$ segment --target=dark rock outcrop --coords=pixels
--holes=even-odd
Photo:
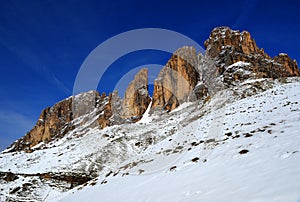
[[[208,90],[204,83],[198,83],[194,88],[192,93],[189,98],[189,101],[194,101],[199,100],[206,97],[208,94]]]

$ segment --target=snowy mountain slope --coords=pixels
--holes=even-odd
[[[126,201],[164,201],[168,200],[179,201],[217,200],[226,197],[232,201],[238,201],[247,196],[248,199],[275,200],[283,198],[289,201],[295,201],[299,195],[297,191],[300,185],[298,177],[300,173],[299,166],[299,129],[300,111],[299,98],[300,82],[298,78],[289,78],[283,82],[270,79],[249,80],[239,85],[219,92],[210,98],[194,102],[185,103],[169,113],[157,113],[149,114],[149,109],[140,121],[136,123],[117,125],[102,129],[89,127],[93,120],[69,132],[62,138],[46,144],[38,144],[34,153],[18,152],[0,154],[0,201],[18,201],[22,200],[39,201],[96,201],[95,197],[100,197],[102,201],[119,201],[126,195]],[[8,180],[8,173],[14,173],[13,179]],[[277,182],[281,183],[273,188]],[[247,153],[242,155],[238,152]],[[112,189],[115,194],[111,195]]]
[[[197,103],[186,104],[173,113],[181,112],[175,116],[178,125],[170,120],[166,122],[155,123],[158,132],[164,132],[163,127],[170,125],[177,126],[175,133],[157,144],[151,145],[145,150],[132,156],[118,166],[114,165],[107,167],[97,180],[81,187],[59,195],[55,191],[51,191],[45,201],[174,201],[299,201],[300,197],[300,141],[299,130],[300,112],[299,95],[300,85],[299,81],[282,85],[275,84],[275,87],[264,92],[235,102],[226,104],[222,107],[216,105],[222,97],[215,96],[204,108],[200,109]],[[194,121],[189,120],[186,126],[180,116],[186,117],[186,113],[191,117],[195,117]],[[219,108],[216,110],[209,110],[209,108]],[[203,116],[202,110],[206,111]]]
[[[272,58],[257,46],[249,32],[233,30],[227,27],[218,27],[213,30],[205,43],[206,55],[198,54],[194,48],[185,46],[177,50],[162,69],[154,84],[154,91],[151,99],[148,90],[148,78],[147,69],[141,69],[127,88],[123,99],[119,97],[116,90],[108,95],[93,90],[72,96],[44,109],[34,127],[20,139],[15,141],[9,148],[0,154],[0,201],[154,201],[217,201],[221,200],[238,201],[298,201],[299,179],[299,150],[298,143],[299,101],[300,72],[296,61],[284,54]]]

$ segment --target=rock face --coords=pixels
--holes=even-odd
[[[144,68],[145,69],[140,70],[135,76],[134,80],[130,83],[126,90],[122,105],[122,109],[121,116],[124,120],[129,118],[136,121],[140,119],[143,114],[146,110],[151,101],[151,99],[148,92],[148,69]]]
[[[117,90],[115,91],[109,95],[109,100],[108,104],[110,105],[111,112],[111,116],[109,118],[109,125],[115,125],[124,123],[124,121],[121,117],[122,105],[123,100],[119,97],[118,92]]]
[[[79,94],[75,96],[66,99],[56,104],[52,107],[49,107],[43,110],[36,124],[33,129],[29,131],[26,135],[11,145],[11,151],[17,151],[24,150],[28,152],[32,152],[32,147],[33,147],[41,142],[49,142],[57,138],[61,138],[69,131],[75,129],[77,125],[81,125],[89,123],[90,127],[94,127],[99,126],[101,129],[111,124],[110,118],[112,115],[111,105],[114,100],[112,100],[112,93],[107,97],[104,93],[100,96],[99,92],[95,91],[90,91],[88,92]],[[96,121],[92,121],[96,118],[97,117]]]
[[[115,92],[111,93],[107,96],[103,93],[100,99],[101,100],[96,101],[100,104],[97,107],[97,112],[98,116],[97,120],[98,124],[101,129],[105,128],[105,127],[117,124],[121,124],[125,122],[123,120],[120,116],[122,99],[119,96],[117,91],[113,91]]]
[[[212,58],[214,58],[218,57],[220,53],[224,50],[229,47],[233,48],[235,52],[246,54],[253,54],[257,53],[259,54],[263,54],[263,50],[260,50],[257,46],[255,42],[251,37],[249,32],[245,31],[241,32],[233,30],[227,27],[219,27],[214,29],[213,29],[209,37],[204,43],[206,49],[206,53]]]
[[[248,67],[248,71],[255,73],[255,78],[274,78],[295,76],[299,76],[299,70],[296,61],[291,60],[286,54],[280,54],[279,56],[272,59],[269,55],[265,53],[263,49],[259,49],[254,40],[247,31],[240,32],[226,27],[219,27],[214,29],[211,33],[209,38],[205,42],[206,52],[206,56],[211,58],[219,69],[219,73],[222,74],[226,71],[226,67],[240,61],[249,63]]]
[[[107,96],[104,92],[101,96],[100,93],[94,90],[79,94],[59,102],[52,107],[49,107],[43,110],[34,128],[28,132],[25,136],[18,140],[10,146],[10,151],[19,151],[24,150],[31,153],[33,151],[32,147],[42,142],[46,143],[58,138],[61,138],[68,132],[75,129],[79,125],[88,124],[90,128],[97,127],[104,128],[111,125],[124,123],[124,119],[130,118],[131,121],[137,121],[146,110],[151,100],[148,91],[148,69],[142,69],[135,77],[135,78],[128,87],[125,96],[124,101],[119,97],[117,92],[113,92]]]
[[[32,130],[27,133],[24,137],[20,139],[15,143],[13,145],[13,151],[18,151],[23,150],[30,151],[30,148],[36,145],[41,142],[49,142],[53,138],[64,134],[64,132],[68,130],[67,126],[63,132],[62,128],[73,119],[72,112],[72,99],[70,98],[60,102],[56,104],[51,108],[49,107],[43,110],[36,124]]]
[[[240,82],[250,78],[275,78],[295,76],[299,76],[300,74],[296,61],[291,59],[287,54],[280,53],[277,57],[272,58],[256,45],[255,41],[247,31],[242,32],[233,30],[227,27],[218,27],[213,30],[208,38],[205,42],[206,52],[204,57],[201,53],[197,54],[195,49],[191,47],[184,47],[179,49],[174,53],[160,73],[155,81],[151,109],[159,109],[172,110],[185,101],[195,101],[217,92],[229,86],[235,85]],[[121,124],[125,122],[134,122],[140,119],[148,107],[151,101],[148,91],[148,69],[142,69],[135,77],[128,87],[123,100],[119,97],[117,92],[113,92],[107,96],[104,92],[101,96],[98,91],[90,91],[73,96],[43,110],[34,128],[10,147],[9,151],[19,151],[24,150],[28,152],[32,152],[34,146],[42,142],[49,142],[55,139],[60,138],[78,126],[83,125],[91,128],[96,127],[104,128],[116,124]]]
[[[159,74],[157,79],[155,80],[154,87],[153,99],[152,108],[163,108],[167,110],[171,110],[177,107],[181,103],[187,101],[188,97],[196,85],[199,79],[199,74],[197,70],[197,59],[196,50],[191,47],[183,47],[174,53],[171,58]]]
[[[75,119],[88,114],[94,111],[100,103],[101,102],[101,98],[105,97],[105,94],[102,94],[102,96],[100,96],[100,93],[94,90],[92,90],[87,92],[78,94],[78,95],[71,97],[72,105],[72,109],[73,118]]]
[[[194,101],[199,100],[207,96],[208,94],[208,90],[204,83],[200,83],[202,82],[199,83],[194,87],[193,92],[190,96],[189,99],[189,101],[193,102]]]
[[[97,112],[99,113],[97,120],[99,127],[103,129],[104,128],[110,125],[111,125],[110,117],[112,116],[111,101],[112,95],[111,93],[108,97],[104,92],[101,97],[98,101],[99,105],[97,106],[98,108]]]
[[[282,64],[285,69],[287,69],[288,72],[293,76],[299,76],[300,74],[300,73],[296,60],[292,60],[287,54],[282,53],[280,54],[279,55],[274,57],[274,61],[280,64]]]

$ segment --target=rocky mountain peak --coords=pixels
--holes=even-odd
[[[153,92],[151,109],[164,109],[170,111],[186,101],[195,101],[210,96],[227,87],[238,85],[243,81],[251,78],[255,79],[260,78],[275,78],[296,76],[300,75],[297,63],[286,54],[281,53],[277,57],[272,58],[261,49],[257,45],[255,41],[247,31],[232,30],[228,27],[220,27],[213,29],[209,37],[205,42],[206,52],[205,56],[196,52],[195,48],[186,46],[177,49],[160,72],[154,83],[154,92]],[[98,127],[102,129],[106,127],[127,122],[135,122],[139,120],[145,112],[151,102],[151,100],[148,90],[148,69],[144,68],[138,72],[126,90],[124,99],[121,99],[116,91],[108,95],[93,90],[70,97],[54,105],[43,110],[35,126],[25,136],[18,140],[11,146],[9,151],[19,151],[23,150],[31,152],[36,145],[42,142],[46,143],[62,137],[66,134],[78,127],[83,125],[90,128]]]
[[[226,73],[227,68],[235,63],[240,62],[244,62],[248,64],[240,66],[235,65],[235,69],[239,71],[240,74],[240,68],[247,67],[247,74],[257,78],[274,78],[294,76],[299,76],[299,69],[296,62],[288,57],[286,54],[282,54],[276,57],[272,58],[261,49],[257,46],[255,40],[251,36],[249,32],[245,31],[232,30],[228,27],[219,27],[214,29],[204,44],[206,48],[206,57],[212,59],[217,67],[219,68],[219,73],[222,74]],[[231,68],[230,75],[239,80],[249,78],[249,76],[234,76],[234,72]]]
[[[135,121],[139,120],[147,108],[150,103],[151,99],[148,90],[148,70],[147,68],[143,68],[135,75],[134,79],[129,85],[126,90],[123,101],[122,106],[121,118],[126,119],[130,118],[135,120]]]
[[[290,74],[294,76],[299,76],[300,74],[300,73],[296,60],[292,60],[288,55],[284,53],[280,53],[279,55],[274,57],[274,61],[278,63],[283,65],[285,69],[287,69]]]
[[[241,32],[237,30],[232,30],[228,27],[218,27],[214,29],[213,29],[209,37],[204,43],[206,50],[207,55],[211,57],[211,58],[215,58],[220,54],[222,50],[229,49],[229,48],[236,52],[238,52],[244,54],[257,54],[264,55],[268,58],[270,56],[265,55],[263,49],[259,49],[254,39],[253,39],[248,31],[243,31]]]
[[[193,47],[189,47],[185,46],[175,52],[161,71],[155,81],[154,86],[153,101],[152,108],[163,108],[169,110],[176,108],[179,104],[187,100],[188,97],[196,85],[199,79],[199,74],[197,70],[197,65],[198,61],[197,58],[196,51]]]
[[[11,151],[17,151],[24,150],[30,152],[32,147],[36,145],[41,142],[48,142],[52,140],[52,138],[57,138],[66,131],[69,130],[67,126],[62,133],[61,131],[66,124],[73,120],[72,105],[72,98],[69,98],[55,104],[53,107],[48,107],[42,111],[36,124],[25,136],[15,142],[11,147]]]

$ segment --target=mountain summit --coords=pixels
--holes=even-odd
[[[91,201],[98,200],[92,196],[104,196],[103,201],[121,201],[124,194],[129,198],[125,201],[196,201],[209,199],[215,201],[222,198],[237,201],[250,194],[253,200],[297,199],[296,192],[300,188],[299,179],[290,176],[300,174],[297,163],[300,158],[296,132],[300,129],[297,123],[300,119],[299,92],[300,88],[299,69],[297,63],[284,53],[272,58],[259,47],[248,31],[241,32],[225,27],[214,28],[204,44],[206,49],[205,55],[200,54],[192,47],[182,47],[175,51],[167,63],[161,70],[155,82],[153,96],[148,95],[148,68],[141,69],[127,88],[124,98],[120,98],[117,91],[107,95],[93,90],[70,97],[43,110],[35,126],[24,136],[0,154],[0,201],[32,200],[37,201],[79,200]],[[254,179],[259,180],[267,188],[258,195],[250,178],[251,174]],[[214,188],[208,181],[218,181],[209,170],[214,170],[224,187]],[[278,177],[283,192],[279,193],[272,187]],[[262,176],[256,174],[257,169],[263,169],[260,164],[267,160],[266,170],[261,170]],[[240,191],[235,189],[236,195],[227,187],[240,187]],[[291,187],[282,182],[286,179],[293,183]],[[153,194],[147,194],[144,189],[153,190]],[[131,193],[135,190],[140,191],[141,195]],[[167,194],[169,187],[174,196]],[[250,180],[249,184],[238,180]],[[136,179],[131,175],[140,175]],[[292,160],[284,160],[290,156]],[[161,178],[161,184],[156,180]],[[290,165],[289,171],[285,170]],[[185,180],[186,185],[181,183]]]
[[[282,53],[277,56],[273,58],[266,54],[263,49],[258,48],[255,41],[251,36],[249,32],[245,31],[241,32],[231,29],[227,27],[221,27],[213,29],[208,39],[205,41],[206,55],[213,59],[215,62],[216,66],[220,68],[219,72],[223,73],[225,70],[225,68],[239,61],[250,63],[250,70],[255,73],[257,78],[274,78],[295,76],[299,76],[299,69],[295,60],[290,59],[288,55]]]
[[[215,93],[214,87],[218,85],[222,89],[250,78],[254,79],[263,78],[277,78],[299,76],[299,69],[295,60],[290,59],[288,55],[282,53],[272,59],[263,49],[258,48],[254,40],[247,31],[240,32],[226,27],[219,27],[212,30],[211,34],[204,44],[206,48],[206,55],[204,56],[200,53],[197,54],[193,47],[182,47],[176,51],[159,74],[155,81],[152,99],[151,109],[160,108],[167,110],[173,110],[181,104],[190,100],[195,96],[198,100],[210,94]],[[124,99],[121,101],[116,92],[108,96],[99,93],[95,91],[85,93],[69,98],[43,110],[34,128],[10,147],[9,151],[19,151],[23,150],[31,152],[33,147],[41,142],[49,142],[57,137],[60,138],[68,132],[76,127],[73,120],[87,115],[93,110],[99,111],[93,115],[98,121],[98,126],[102,128],[116,124],[127,122],[135,122],[140,119],[150,103],[150,97],[148,91],[148,73],[147,69],[142,69],[135,77],[126,90]],[[121,110],[112,111],[112,106],[116,102],[121,106],[113,106]],[[91,110],[81,110],[80,113],[75,112],[78,108],[91,108]],[[93,123],[91,127],[97,127],[97,123]],[[113,116],[118,121],[112,121]]]

